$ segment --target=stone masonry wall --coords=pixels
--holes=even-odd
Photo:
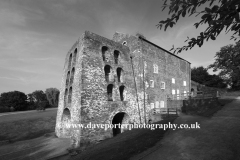
[[[177,94],[177,90],[179,90],[178,94],[182,94],[190,91],[190,63],[164,50],[148,41],[144,39],[141,39],[135,36],[129,35],[128,34],[114,33],[113,40],[123,44],[123,43],[127,45],[130,49],[130,51],[134,59],[135,70],[137,82],[137,86],[139,94],[140,99],[139,99],[141,106],[139,107],[143,108],[144,99],[143,95],[144,91],[146,94],[145,98],[146,115],[148,116],[150,111],[152,108],[167,107],[172,107],[167,104],[167,95],[171,95],[173,90],[175,90],[175,94]],[[158,65],[158,72],[154,74],[154,65]],[[165,82],[165,89],[161,89],[161,82]],[[155,82],[154,83],[154,87],[151,87],[151,81]],[[175,84],[172,83],[172,78],[176,79],[175,80]],[[183,81],[186,81],[186,86],[183,85]]]
[[[90,32],[86,31],[76,42],[72,47],[66,56],[61,85],[56,127],[56,133],[58,137],[68,137],[73,139],[75,146],[79,146],[80,141],[93,141],[112,137],[118,130],[107,129],[103,128],[89,128],[75,129],[66,127],[67,124],[84,124],[86,127],[89,123],[94,124],[139,123],[144,123],[148,121],[150,117],[151,109],[159,107],[167,107],[167,103],[166,94],[172,94],[172,89],[179,90],[179,94],[189,90],[190,68],[190,64],[184,60],[167,52],[159,47],[144,39],[131,35],[115,33],[113,41]],[[158,72],[154,74],[154,66],[158,66]],[[165,89],[161,89],[161,82],[165,82]],[[172,83],[172,78],[175,78],[175,84]],[[183,81],[186,81],[186,86],[183,86]],[[151,85],[154,80],[154,86]]]

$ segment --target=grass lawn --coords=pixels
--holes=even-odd
[[[56,122],[56,118],[57,110],[47,110],[44,112],[29,112],[10,115],[8,115],[0,116],[0,122],[1,128],[0,137],[0,141],[6,140],[10,140],[12,142],[22,140],[30,139],[38,137],[44,135],[45,133],[54,132]]]
[[[106,160],[110,159],[119,160],[124,160],[129,158],[137,154],[142,152],[155,145],[158,141],[162,139],[166,130],[160,129],[153,130],[147,129],[134,129],[130,131],[125,131],[125,132],[116,136],[116,137],[105,140],[98,144],[93,146],[82,152],[78,155],[74,157],[70,158],[76,160],[82,159],[87,160],[100,160],[98,159]],[[158,123],[162,124],[170,122],[173,122],[175,118],[169,118]]]

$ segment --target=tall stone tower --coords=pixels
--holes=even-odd
[[[87,128],[87,124],[107,124],[146,123],[150,116],[151,110],[155,108],[167,108],[167,95],[171,95],[177,93],[184,93],[189,91],[190,85],[190,63],[183,59],[169,52],[139,36],[133,36],[126,34],[114,33],[113,41],[90,32],[86,31],[72,47],[66,56],[61,85],[56,125],[55,132],[58,137],[71,137],[75,139],[77,147],[80,143],[80,136],[82,141],[92,141],[114,136],[123,131],[119,128],[110,129],[100,128]],[[86,128],[69,128],[65,126],[68,124],[83,124]]]

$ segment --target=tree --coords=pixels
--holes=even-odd
[[[206,71],[209,69],[202,67],[204,66],[199,66],[201,67],[193,67],[191,70],[191,78],[192,80],[197,82],[201,84],[205,84],[206,81],[209,81],[209,73]]]
[[[0,102],[1,106],[5,108],[9,108],[9,110],[14,110],[19,111],[26,110],[28,105],[27,104],[27,95],[26,97],[25,93],[18,91],[12,91],[10,92],[6,92],[1,94]]]
[[[30,109],[36,109],[37,107],[36,102],[35,104],[36,100],[33,95],[34,94],[30,93],[27,95],[28,99],[27,97],[28,105],[28,109],[32,110]]]
[[[46,89],[45,93],[48,101],[51,106],[56,107],[58,106],[59,94],[60,93],[58,89],[54,88],[49,88],[47,89]]]
[[[230,85],[232,90],[240,90],[240,42],[237,42],[236,45],[232,45],[232,44],[222,47],[219,52],[216,53],[215,58],[215,62],[207,67],[209,68],[213,68],[213,72],[214,71],[220,70],[219,76],[224,79],[225,79],[229,86]]]
[[[180,53],[181,51],[190,49],[196,45],[200,47],[203,45],[204,41],[209,39],[215,40],[218,35],[225,29],[225,32],[234,31],[231,39],[238,40],[240,33],[240,20],[239,16],[240,8],[240,0],[217,0],[219,1],[213,0],[170,0],[170,4],[167,4],[167,0],[165,0],[163,6],[163,11],[165,8],[169,8],[169,14],[171,14],[171,18],[168,18],[165,20],[160,21],[157,25],[158,28],[162,29],[163,25],[165,32],[168,27],[173,27],[177,22],[181,16],[184,17],[188,14],[189,16],[193,16],[193,15],[197,16],[202,15],[200,21],[194,24],[197,29],[199,25],[207,24],[208,26],[205,31],[201,32],[199,36],[195,38],[191,38],[191,40],[188,36],[186,42],[188,42],[188,45],[182,47],[176,48],[172,47],[174,48],[170,49],[175,51],[174,52]],[[209,8],[207,7],[201,11],[196,11],[200,6],[209,3]],[[214,2],[215,3],[219,4],[212,6]]]
[[[45,93],[41,90],[37,90],[32,93],[33,97],[35,100],[35,104],[37,105],[37,109],[44,109],[49,106],[49,104]]]
[[[213,74],[215,75],[211,75],[208,73],[208,69],[203,67],[204,66],[199,66],[201,67],[196,67],[192,68],[191,73],[191,78],[192,80],[204,85],[208,86],[208,87],[225,88],[227,87],[227,85],[224,80],[224,78],[223,80],[220,76]]]
[[[227,85],[224,80],[225,79],[223,79],[218,75],[214,75],[216,74],[212,75],[209,75],[209,79],[211,80],[205,82],[205,85],[210,87],[221,88],[226,88],[227,86]]]

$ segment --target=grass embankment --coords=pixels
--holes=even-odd
[[[82,159],[87,160],[97,160],[101,159],[106,160],[110,159],[119,160],[125,160],[154,146],[158,141],[162,139],[166,130],[160,129],[151,130],[149,129],[132,129],[134,130],[126,131],[123,133],[116,136],[116,137],[105,140],[98,144],[93,146],[82,152],[78,155],[74,157],[70,158],[76,160]],[[168,122],[172,123],[173,122],[175,118],[169,118],[158,123],[161,124],[167,124]]]
[[[220,110],[227,104],[233,101],[235,99],[233,98],[229,99],[219,99],[218,102],[220,102],[213,107],[209,109],[202,113],[198,114],[200,116],[208,117],[212,117],[216,112]]]
[[[27,113],[17,114],[2,116],[0,118],[1,131],[0,134],[0,141],[8,140],[11,142],[22,140],[33,139],[31,138],[36,138],[45,134],[45,133],[54,132],[56,121],[56,110],[52,111],[40,112],[31,112]]]
[[[227,104],[231,102],[236,99],[236,97],[240,96],[240,91],[230,91],[232,92],[227,92],[225,95],[218,99],[218,103],[219,102],[217,106],[207,111],[200,115],[201,116],[208,117],[212,117],[214,113],[215,113],[220,110]]]

